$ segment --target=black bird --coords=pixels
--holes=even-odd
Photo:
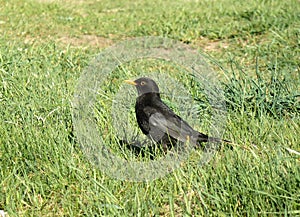
[[[125,80],[126,83],[133,85],[137,88],[138,96],[136,100],[135,108],[136,118],[138,125],[141,130],[145,135],[156,143],[161,144],[164,151],[166,151],[173,147],[178,145],[177,143],[183,144],[188,141],[191,144],[195,146],[201,146],[201,143],[210,141],[215,142],[229,142],[229,141],[216,138],[210,137],[193,129],[189,124],[180,117],[173,112],[161,99],[158,85],[151,79],[146,77],[142,77],[134,81],[130,80]]]

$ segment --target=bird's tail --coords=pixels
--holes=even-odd
[[[197,145],[203,148],[204,151],[208,152],[212,150],[216,150],[220,149],[221,145],[221,143],[227,143],[231,144],[232,142],[228,140],[220,139],[221,138],[210,137],[204,134],[199,133],[199,135],[197,141]],[[230,149],[233,149],[231,145],[229,145]],[[208,144],[203,144],[206,143]]]
[[[209,142],[214,142],[219,143],[223,142],[227,143],[231,143],[231,141],[218,138],[212,137],[210,137],[204,134],[200,133],[199,133],[197,141],[198,143]]]
[[[208,138],[208,143],[209,141],[214,142],[220,142],[227,143],[231,143],[231,141],[223,139],[211,137]]]

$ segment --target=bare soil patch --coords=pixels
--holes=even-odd
[[[60,3],[64,4],[66,3],[71,4],[69,3],[76,4],[81,4],[86,2],[88,1],[82,0],[36,0],[37,2],[42,3]]]
[[[73,37],[64,36],[58,39],[58,42],[65,44],[71,45],[71,46],[87,48],[89,47],[100,48],[104,48],[109,46],[113,44],[113,41],[110,39],[104,37],[93,35],[81,35],[83,36]]]
[[[215,51],[215,52],[220,51],[223,49],[227,49],[229,47],[229,43],[227,41],[223,40],[210,40],[206,38],[203,37],[203,38],[198,39],[194,44],[197,46],[201,47],[204,51],[208,52]]]

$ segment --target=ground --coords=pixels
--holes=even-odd
[[[276,1],[231,1],[227,0],[181,1],[94,1],[18,0],[12,1],[0,0],[0,166],[0,208],[10,216],[246,216],[300,216],[300,168],[299,164],[300,140],[300,85],[299,77],[300,53],[300,5],[298,0]],[[195,151],[181,167],[163,178],[144,182],[136,182],[114,179],[92,164],[84,154],[73,130],[72,105],[75,90],[81,75],[89,64],[101,51],[118,42],[144,36],[162,36],[174,39],[191,46],[207,57],[218,75],[225,95],[227,115],[223,137],[234,142],[233,149],[222,147],[209,163],[203,166],[198,166],[201,151]],[[122,85],[121,80],[136,76],[132,70],[137,64],[133,63],[116,70],[114,74],[99,93],[95,117],[102,136],[109,141],[115,139],[115,129],[111,123],[111,111],[112,97]],[[205,98],[196,84],[188,88],[203,120],[196,128],[209,134],[210,111]],[[176,71],[176,67],[168,65],[155,65],[151,64],[138,66],[142,69],[148,69]],[[166,101],[176,109],[178,105],[166,96]],[[185,84],[192,83],[188,76],[180,80]],[[117,151],[115,142],[110,142],[112,150]]]

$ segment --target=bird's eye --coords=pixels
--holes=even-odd
[[[146,84],[146,83],[147,82],[143,81],[140,83],[142,86]]]

